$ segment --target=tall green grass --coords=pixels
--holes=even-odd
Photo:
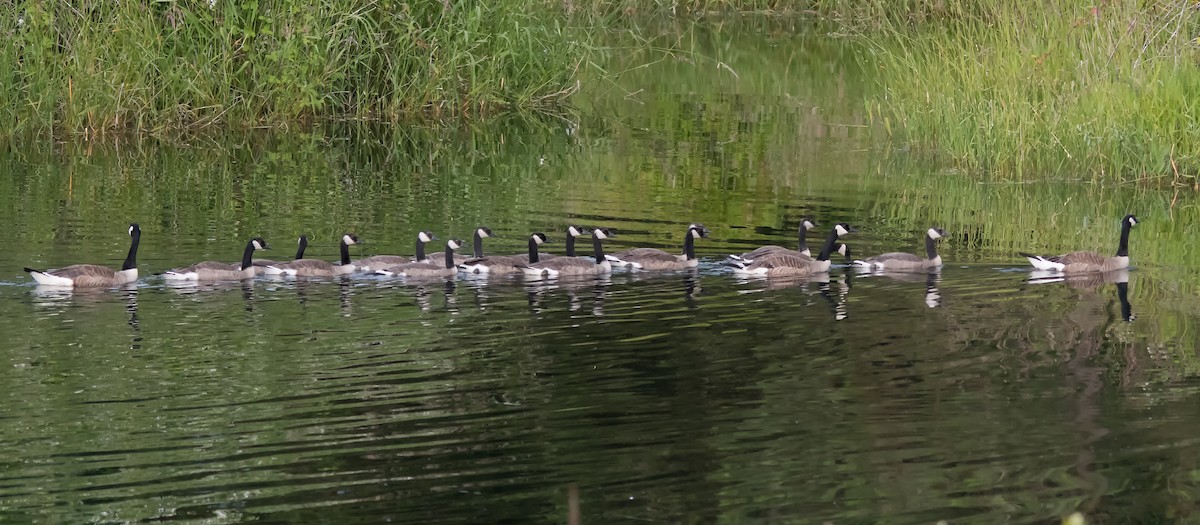
[[[9,123],[0,134],[127,131],[156,132],[202,127],[217,123],[239,126],[279,126],[317,118],[396,119],[417,114],[472,115],[513,108],[546,109],[562,103],[576,89],[575,73],[590,51],[587,33],[567,28],[541,13],[535,0],[502,0],[494,2],[401,2],[390,0],[290,0],[126,2],[54,2],[26,0],[0,12],[0,118]]]
[[[1096,180],[1197,185],[1200,170],[1200,106],[1195,95],[1200,87],[1200,56],[1196,42],[1200,21],[1192,2],[1172,0],[1141,2],[1100,2],[1091,6],[1064,0],[1050,0],[1033,5],[1015,0],[949,2],[945,9],[913,12],[906,1],[873,3],[887,8],[863,15],[854,28],[869,46],[862,59],[867,72],[875,75],[882,92],[868,103],[875,123],[919,152],[934,156],[950,165],[993,178],[1020,180],[1048,176]]]

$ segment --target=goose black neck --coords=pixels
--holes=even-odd
[[[597,236],[593,234],[593,242],[594,256],[597,264],[602,264],[605,260],[602,248],[602,244],[601,239]]]
[[[1128,220],[1123,221],[1118,249],[1116,255],[1118,257],[1128,257],[1128,242],[1131,226]]]
[[[927,255],[927,259],[931,260],[937,257],[937,255],[935,243],[936,243],[935,239],[931,237],[927,234],[925,238],[925,244]]]
[[[455,268],[454,250],[450,243],[447,243],[445,250],[445,267],[448,269]]]
[[[483,244],[482,237],[477,229],[473,238],[473,258],[483,258]]]
[[[340,247],[341,265],[345,266],[350,264],[350,254],[349,247],[344,238],[340,243]]]
[[[534,263],[539,262],[538,244],[535,239],[531,237],[528,244],[528,249],[529,263]]]
[[[828,261],[836,243],[839,237],[836,225],[831,231],[824,244],[816,260],[821,261]]]
[[[122,266],[122,270],[129,270],[137,267],[136,260],[136,255],[140,240],[140,230],[135,230],[131,235],[131,245],[126,258]]]
[[[255,250],[254,241],[255,240],[251,240],[246,246],[244,252],[241,267],[243,270],[252,267],[252,256]]]
[[[798,235],[798,246],[797,251],[803,251],[807,249],[806,238],[807,230],[806,226],[802,223],[799,230]]]
[[[685,237],[684,244],[684,253],[687,260],[691,260],[695,259],[694,244],[694,240],[693,229],[689,229]]]
[[[575,237],[568,232],[566,243],[566,256],[571,257],[576,257],[575,246]]]
[[[302,259],[307,246],[307,239],[302,237],[299,242],[298,248],[295,257],[296,260]]]
[[[416,248],[415,261],[418,262],[426,260],[425,247],[425,242],[419,236],[416,244]]]

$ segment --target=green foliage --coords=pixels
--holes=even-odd
[[[1049,173],[1072,173],[1087,179],[1196,184],[1200,169],[1200,108],[1193,95],[1200,84],[1200,56],[1196,48],[1197,20],[1190,3],[1171,0],[1144,3],[1106,2],[1090,7],[1064,1],[1043,2],[1031,10],[1027,3],[1011,0],[996,3],[960,2],[935,12],[909,11],[907,2],[891,3],[868,23],[860,20],[856,29],[870,47],[861,59],[868,74],[876,77],[883,92],[867,103],[874,119],[890,134],[908,141],[916,151],[933,155],[959,168],[1001,179],[1029,179]]]
[[[454,115],[476,114],[511,108],[544,109],[558,105],[575,90],[574,72],[589,52],[588,35],[552,22],[525,0],[474,3],[323,0],[312,2],[288,0],[129,2],[55,2],[28,0],[17,4],[0,23],[7,36],[0,44],[0,113],[12,124],[3,133],[47,132],[164,131],[201,127],[218,122],[243,126],[280,125],[312,118],[394,119],[413,114]]]

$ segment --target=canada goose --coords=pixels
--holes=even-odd
[[[926,271],[942,267],[942,260],[936,250],[936,241],[946,235],[943,229],[931,227],[926,231],[925,242],[927,257],[923,258],[913,254],[898,252],[891,252],[853,262],[856,266],[872,270],[895,271]]]
[[[602,247],[602,240],[616,236],[608,230],[603,228],[593,228],[592,233],[594,259],[590,259],[575,257],[558,257],[529,264],[521,268],[524,274],[531,277],[556,277],[566,275],[587,275],[606,274],[611,272],[611,263],[605,258]]]
[[[472,258],[476,259],[484,257],[482,243],[482,239],[492,236],[490,228],[481,226],[475,229],[473,236],[473,252],[471,257],[460,254],[453,254],[454,258],[454,264],[462,264],[467,260]],[[441,253],[435,253],[429,255],[428,261],[439,264],[443,262],[442,257],[445,256]]]
[[[413,262],[392,266],[374,272],[380,275],[411,277],[451,277],[456,275],[458,270],[454,262],[454,251],[462,246],[463,241],[456,239],[447,240],[445,251],[439,263],[428,260],[421,262]]]
[[[709,230],[701,224],[695,223],[689,225],[685,235],[683,250],[683,255],[676,255],[656,248],[635,248],[621,251],[605,257],[615,266],[621,266],[632,269],[655,270],[676,270],[696,267],[699,262],[696,258],[694,248],[694,239],[707,237]]]
[[[838,223],[833,228],[827,238],[817,258],[813,259],[797,255],[779,255],[768,257],[761,257],[750,264],[737,262],[732,263],[734,273],[740,275],[756,275],[772,277],[781,276],[800,276],[818,273],[827,272],[831,265],[829,259],[836,246],[839,252],[845,255],[848,251],[848,247],[844,244],[838,244],[837,240],[844,235],[856,231],[845,223]]]
[[[535,232],[530,236],[528,244],[528,253],[523,255],[505,256],[492,256],[470,259],[459,265],[460,269],[468,273],[483,274],[507,274],[520,273],[520,267],[532,263],[536,263],[542,260],[538,250],[539,245],[549,241],[545,233]]]
[[[206,261],[185,267],[172,269],[163,273],[163,278],[167,280],[205,281],[222,280],[240,280],[254,277],[255,271],[252,262],[252,256],[255,250],[265,250],[270,248],[262,237],[254,237],[246,244],[241,265],[230,264],[214,261]]]
[[[266,259],[252,259],[252,265],[254,268],[256,276],[264,274],[266,267],[281,264],[285,261],[278,261]],[[308,239],[307,235],[301,235],[298,239],[298,246],[296,254],[293,260],[298,260],[303,259],[304,253],[308,244]]]
[[[140,226],[136,223],[131,223],[128,231],[131,238],[131,245],[120,271],[115,271],[105,266],[90,264],[77,264],[58,269],[46,270],[38,270],[26,267],[24,271],[29,273],[39,285],[75,287],[106,287],[117,286],[133,282],[137,279],[138,275],[136,256],[140,240]]]
[[[587,235],[590,233],[587,229],[574,225],[569,225],[567,229],[565,252],[565,256],[570,257],[577,257],[575,246],[576,238],[582,235]],[[541,255],[541,260],[545,260],[549,257],[545,255]]]
[[[811,257],[811,252],[806,242],[806,232],[816,226],[811,217],[805,217],[801,222],[798,228],[798,242],[796,250],[791,250],[781,246],[775,245],[767,245],[739,255],[733,253],[727,257],[731,260],[751,263],[758,258],[773,253],[780,252],[784,252],[791,255],[802,255]]]
[[[1034,268],[1041,270],[1052,270],[1066,273],[1105,272],[1129,267],[1128,241],[1131,228],[1139,222],[1133,214],[1123,217],[1118,249],[1114,257],[1107,257],[1094,252],[1078,251],[1056,256],[1042,256],[1021,252],[1020,255],[1026,257]]]
[[[425,252],[425,244],[438,239],[431,231],[420,231],[417,236],[415,257],[411,258],[405,256],[387,255],[378,255],[365,258],[354,261],[355,270],[361,272],[370,272],[374,269],[378,269],[411,262],[422,262],[427,260]]]
[[[354,273],[356,266],[350,262],[349,247],[358,243],[358,239],[353,233],[345,233],[340,242],[340,264],[336,265],[326,261],[317,259],[298,259],[291,262],[268,266],[264,273],[268,275],[277,275],[323,277]]]

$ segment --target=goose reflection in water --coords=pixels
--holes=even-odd
[[[1116,290],[1116,294],[1120,307],[1122,321],[1133,321],[1135,317],[1128,299],[1128,292],[1129,270],[1126,268],[1104,272],[1098,272],[1079,274],[1066,274],[1056,271],[1038,270],[1030,271],[1026,284],[1038,284],[1063,283],[1071,288],[1083,291],[1092,295],[1097,294],[1099,288],[1105,284],[1113,284]]]
[[[942,299],[939,288],[941,277],[940,267],[932,268],[927,271],[909,272],[897,272],[860,267],[855,267],[856,272],[859,276],[875,278],[880,277],[899,282],[925,282],[925,305],[929,308],[939,308],[942,304]]]
[[[562,277],[525,281],[525,289],[531,310],[535,312],[540,312],[548,308],[542,305],[546,297],[550,292],[561,291],[566,293],[568,300],[568,310],[573,312],[582,309],[581,292],[591,289],[593,300],[592,313],[596,316],[604,316],[604,304],[608,294],[608,289],[612,283],[610,274],[602,274],[595,276]]]

